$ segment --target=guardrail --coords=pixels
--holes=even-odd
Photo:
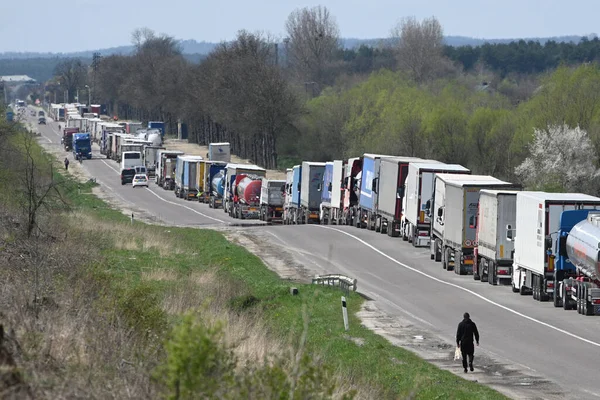
[[[318,284],[332,286],[337,286],[348,295],[351,289],[354,293],[357,289],[357,279],[353,279],[349,277],[339,274],[328,274],[326,275],[316,275],[312,280],[312,284]]]

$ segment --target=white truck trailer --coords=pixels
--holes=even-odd
[[[430,244],[431,220],[430,210],[434,189],[434,177],[436,173],[448,173],[471,174],[470,170],[460,165],[429,161],[424,163],[420,162],[412,162],[409,164],[405,187],[405,195],[403,201],[403,211],[401,225],[401,233],[403,240],[408,241],[415,247],[428,247]]]
[[[431,259],[442,262],[443,268],[447,270],[453,270],[460,275],[473,273],[474,251],[476,240],[476,220],[478,209],[480,190],[488,188],[515,188],[512,183],[502,181],[494,177],[485,175],[453,174],[440,173],[434,176],[434,195],[430,212],[431,216],[431,238],[430,251]]]
[[[302,164],[300,198],[300,219],[302,223],[319,223],[319,213],[321,201],[321,193],[324,171],[325,173],[325,163],[319,162],[308,162],[304,161]]]
[[[341,225],[344,206],[342,202],[343,200],[342,196],[343,192],[345,164],[344,160],[336,160],[326,163],[325,172],[323,178],[322,195],[320,209],[320,220],[322,224],[332,224]]]
[[[512,273],[514,252],[514,241],[509,241],[506,236],[507,227],[514,227],[516,222],[516,196],[519,191],[501,190],[491,190],[485,189],[480,191],[478,215],[476,221],[476,242],[474,251],[473,278],[494,285],[501,283],[510,285]]]
[[[512,279],[512,290],[522,295],[533,294],[534,299],[540,301],[548,301],[553,295],[556,287],[555,282],[555,271],[554,256],[552,250],[554,242],[551,235],[556,235],[561,229],[561,218],[564,211],[573,210],[600,210],[600,198],[578,193],[551,193],[524,191],[517,193],[516,208],[516,229],[509,230],[507,234],[508,238],[515,241],[514,268]]]

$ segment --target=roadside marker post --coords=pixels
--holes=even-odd
[[[342,308],[344,324],[345,330],[348,331],[349,329],[348,317],[347,310],[346,298],[343,295],[341,298],[342,304]]]
[[[134,215],[132,212],[131,217],[131,224],[133,224],[134,220]]]

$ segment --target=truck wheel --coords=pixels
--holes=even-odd
[[[572,309],[570,300],[567,296],[566,286],[563,280],[562,291],[561,289],[562,297],[562,306],[564,310],[570,310]]]
[[[488,267],[487,282],[491,285],[497,285],[496,266],[494,262],[493,261],[489,261],[488,263]]]
[[[474,269],[473,272],[473,279],[477,281],[477,280],[481,280],[481,276],[480,275],[483,269],[484,260],[485,259],[481,258],[477,266],[477,270]]]
[[[450,248],[446,248],[444,251],[443,268],[444,269],[450,271],[451,269],[450,264],[449,266],[450,254],[451,253]]]
[[[557,285],[556,278],[554,282],[553,295],[553,304],[555,308],[561,307],[562,305],[562,301],[559,295]]]
[[[519,292],[519,288],[518,290],[514,285],[514,283],[511,283],[512,288],[511,288],[513,293],[517,293]]]

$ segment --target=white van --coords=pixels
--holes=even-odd
[[[143,165],[142,157],[141,152],[137,151],[127,151],[122,153],[121,170],[133,168],[137,166]]]

